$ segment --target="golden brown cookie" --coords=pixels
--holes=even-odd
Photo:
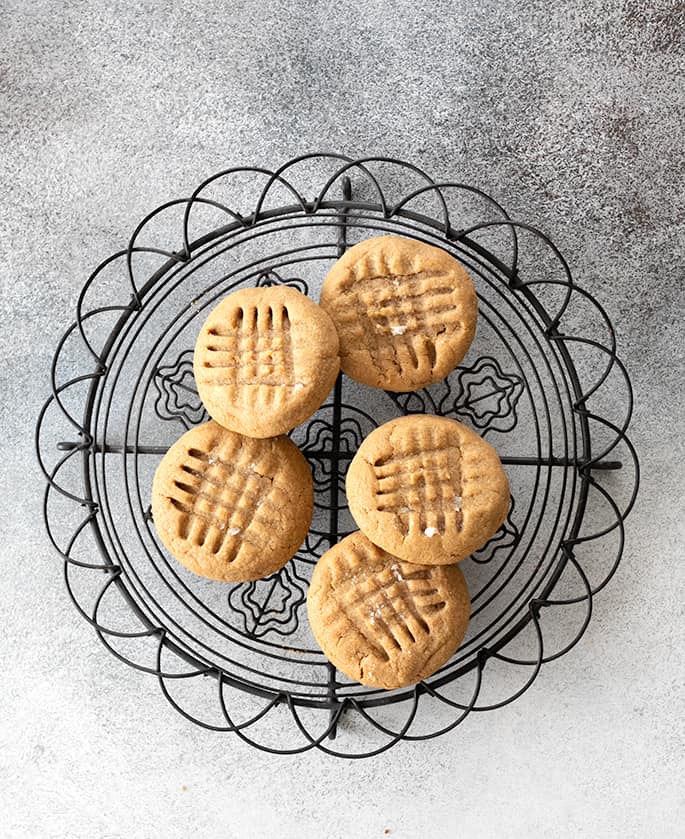
[[[360,529],[377,545],[406,560],[422,564],[446,564],[460,561],[484,545],[506,519],[510,500],[508,480],[495,449],[472,430],[457,421],[430,415],[409,415],[386,423],[373,431],[362,443],[351,463],[346,477],[346,489],[350,511]]]
[[[339,351],[337,333],[329,316],[315,303],[295,289],[283,286],[244,289],[229,295],[208,316],[197,339],[194,357],[194,372],[199,395],[210,416],[225,427],[252,437],[269,437],[285,433],[312,415],[326,399],[339,371]]]
[[[333,266],[324,281],[319,304],[328,312],[336,326],[340,341],[341,369],[351,378],[369,385],[394,391],[416,390],[443,379],[464,357],[474,337],[477,317],[477,301],[472,281],[463,266],[442,249],[397,236],[383,236],[366,240],[349,249]]]
[[[286,437],[253,439],[228,430],[211,421],[185,433],[165,454],[156,471],[152,491],[152,510],[154,523],[161,540],[176,559],[196,574],[222,581],[247,581],[266,576],[281,568],[295,553],[307,533],[313,515],[313,482],[308,464],[296,445]]]
[[[315,566],[308,592],[307,605],[310,624],[316,639],[329,660],[343,673],[367,686],[392,689],[413,684],[429,676],[442,666],[457,650],[465,634],[470,614],[470,599],[465,580],[458,566],[420,566],[398,559],[374,545],[361,532],[355,532],[327,551]]]

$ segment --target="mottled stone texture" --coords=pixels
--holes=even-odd
[[[683,825],[682,766],[683,417],[683,168],[685,7],[677,2],[393,2],[386,0],[124,2],[7,0],[0,6],[0,116],[2,329],[0,358],[4,564],[0,582],[4,627],[0,778],[3,836],[12,837],[375,837],[456,836],[473,837],[675,837]],[[625,562],[597,603],[593,621],[579,649],[544,670],[538,682],[521,700],[497,713],[473,717],[458,731],[430,744],[409,745],[365,762],[335,762],[316,754],[290,758],[270,758],[233,739],[192,727],[166,705],[153,679],[135,673],[108,656],[66,599],[60,569],[41,529],[38,472],[32,452],[32,426],[48,387],[49,360],[87,273],[102,257],[123,246],[134,224],[162,200],[186,193],[208,173],[236,163],[271,165],[311,148],[403,156],[437,175],[472,181],[500,198],[513,215],[540,225],[557,240],[577,276],[610,311],[637,392],[633,436],[644,466],[642,492],[629,524]]]

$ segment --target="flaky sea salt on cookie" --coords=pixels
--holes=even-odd
[[[365,384],[394,391],[416,390],[443,379],[464,357],[474,337],[477,317],[477,299],[471,279],[462,265],[444,250],[424,243],[395,236],[382,236],[366,240],[349,249],[333,266],[324,281],[320,302],[335,324],[340,339],[341,367],[345,374]]]
[[[255,439],[228,430],[211,421],[185,433],[165,454],[155,473],[152,492],[153,521],[160,539],[176,559],[196,574],[220,581],[249,581],[269,575],[282,567],[294,554],[306,535],[313,515],[313,481],[308,464],[296,445],[286,437]]]
[[[459,562],[484,545],[494,534],[506,518],[510,499],[508,479],[493,447],[465,425],[451,419],[429,415],[410,415],[386,423],[373,431],[362,443],[351,463],[346,478],[346,489],[350,511],[358,526],[372,542],[402,559],[422,564],[445,564]]]
[[[326,312],[303,294],[287,286],[242,289],[228,296],[210,313],[199,334],[194,352],[194,374],[200,398],[211,417],[225,427],[252,437],[270,437],[285,433],[311,416],[327,397],[339,371],[339,344],[335,327]]]
[[[374,545],[359,531],[347,537],[324,554],[315,567],[308,592],[307,606],[310,625],[318,643],[335,667],[352,679],[368,686],[390,689],[411,685],[431,675],[451,658],[463,639],[470,615],[470,598],[463,575],[457,566],[421,566],[409,563],[391,555]]]

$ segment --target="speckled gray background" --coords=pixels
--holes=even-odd
[[[682,834],[683,708],[683,365],[684,257],[683,163],[685,7],[671,2],[391,2],[387,0],[146,3],[4,0],[0,7],[0,211],[3,330],[0,334],[3,519],[0,787],[3,837],[383,837],[452,836],[467,837],[674,837]],[[628,527],[625,559],[616,578],[597,601],[594,618],[579,648],[549,667],[519,701],[496,713],[476,717],[440,741],[401,748],[365,762],[333,761],[317,754],[281,759],[254,752],[241,742],[194,728],[168,708],[153,680],[130,670],[108,656],[66,599],[59,566],[42,533],[38,474],[32,451],[32,427],[47,389],[50,356],[86,275],[102,257],[123,246],[134,224],[158,203],[189,192],[203,177],[231,163],[274,165],[311,148],[337,149],[351,155],[388,154],[414,160],[436,176],[464,178],[496,195],[514,215],[538,224],[557,240],[578,278],[609,310],[638,395],[632,435],[644,466],[642,492]]]

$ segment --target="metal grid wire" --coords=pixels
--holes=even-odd
[[[633,406],[629,378],[617,357],[612,325],[602,307],[576,285],[556,245],[532,226],[511,220],[501,206],[479,190],[461,184],[437,183],[412,164],[385,158],[353,160],[337,155],[304,155],[276,170],[233,168],[207,179],[188,199],[169,202],[142,220],[125,249],[103,261],[87,281],[78,300],[76,319],[58,345],[52,367],[52,393],[40,415],[35,441],[47,483],[44,508],[47,533],[63,560],[66,584],[76,606],[116,657],[156,677],[165,696],[185,716],[204,727],[231,732],[268,751],[291,753],[315,747],[332,754],[360,757],[381,752],[401,740],[426,739],[454,728],[472,711],[492,709],[514,700],[533,682],[544,662],[565,653],[578,642],[590,619],[593,597],[614,574],[623,548],[623,521],[634,503],[638,482],[638,461],[626,434]],[[207,419],[192,380],[192,348],[197,330],[211,308],[230,291],[247,286],[286,283],[311,296],[333,261],[357,240],[389,232],[443,247],[468,267],[479,298],[479,330],[468,357],[445,381],[408,395],[371,390],[339,376],[328,403],[291,435],[309,459],[316,488],[315,517],[305,543],[283,570],[263,581],[225,586],[196,578],[172,560],[156,538],[149,505],[151,478],[163,453],[183,430]],[[391,417],[418,411],[451,416],[469,424],[496,445],[510,478],[513,502],[506,522],[489,543],[463,564],[472,595],[472,621],[461,649],[434,676],[409,689],[385,692],[350,682],[324,659],[308,629],[304,605],[310,569],[324,551],[355,528],[347,510],[343,485],[347,466],[365,435]],[[254,178],[252,209],[240,212],[230,201],[232,194],[245,194],[244,178]],[[555,627],[568,625],[564,610],[579,612],[569,637],[555,638]],[[262,738],[264,718],[285,711],[284,716]],[[176,237],[177,248],[159,248],[153,237]],[[210,232],[193,235],[203,223]]]

